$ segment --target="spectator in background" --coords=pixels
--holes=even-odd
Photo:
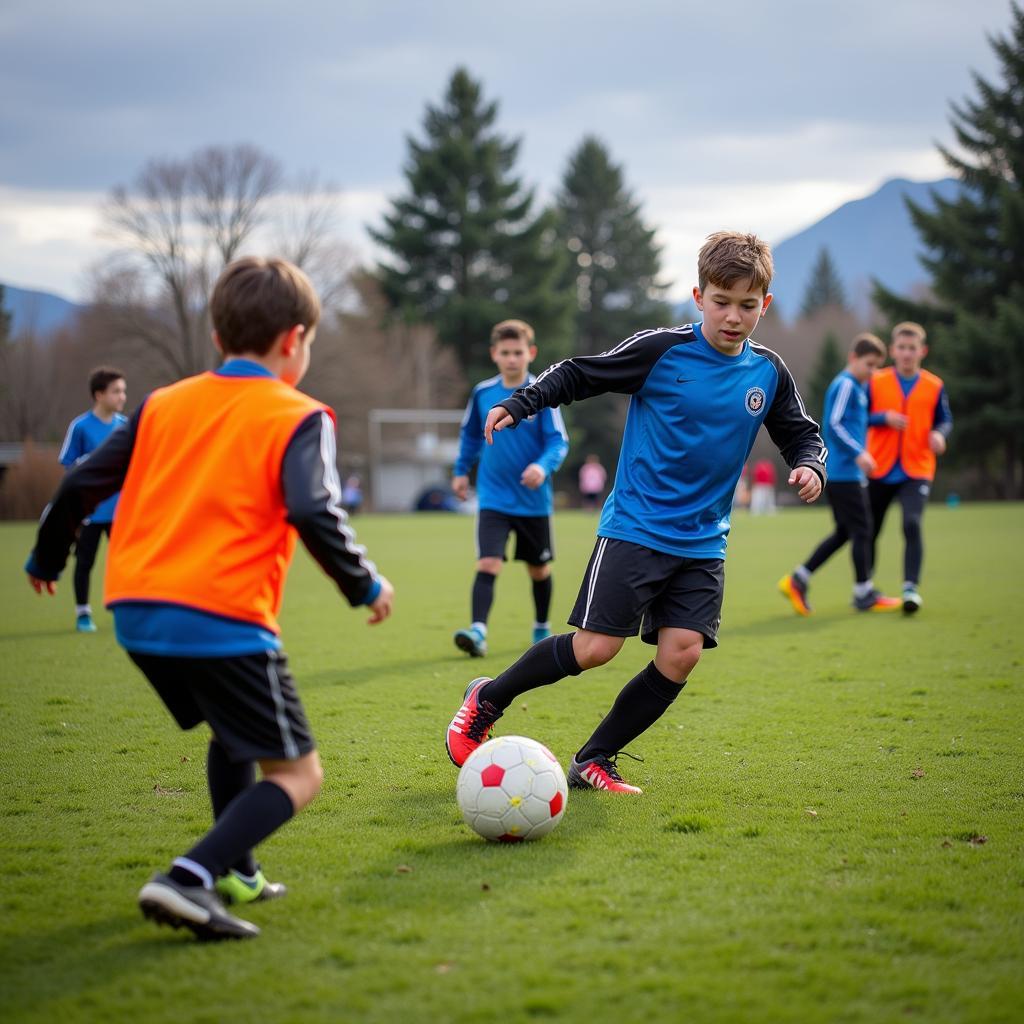
[[[592,453],[587,455],[585,462],[580,468],[578,478],[582,505],[584,509],[595,510],[599,508],[603,492],[607,479],[607,473],[597,454]]]
[[[769,459],[761,459],[755,463],[753,471],[753,482],[750,501],[750,511],[752,515],[769,514],[774,514],[776,510],[776,499],[775,495],[777,476],[774,463]]]

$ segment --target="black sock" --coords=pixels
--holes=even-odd
[[[533,598],[535,606],[535,620],[539,625],[548,622],[549,613],[553,587],[551,575],[543,579],[532,581]]]
[[[486,623],[493,601],[496,575],[488,572],[478,571],[473,584],[471,602],[472,622]]]
[[[612,708],[577,755],[577,764],[598,756],[613,756],[644,732],[665,712],[685,686],[685,680],[679,684],[664,676],[652,661],[620,691]]]
[[[226,750],[216,739],[211,739],[208,749],[207,766],[207,773],[210,796],[215,821],[219,819],[225,810],[237,796],[256,782],[255,764],[251,762],[232,763],[229,759]],[[230,867],[251,878],[256,872],[258,867],[251,850]]]
[[[294,816],[294,808],[290,797],[279,785],[263,779],[235,798],[219,817],[211,830],[185,855],[186,859],[206,870],[213,879],[223,876],[250,851]],[[171,877],[185,884],[195,884],[188,869],[176,866],[170,872]]]
[[[528,648],[519,660],[484,686],[479,693],[480,699],[485,699],[500,710],[506,709],[517,696],[532,689],[554,683],[568,675],[579,675],[582,671],[576,660],[572,644],[573,633],[551,636]]]

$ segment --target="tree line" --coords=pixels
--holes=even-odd
[[[426,105],[419,134],[407,137],[403,190],[369,232],[383,256],[374,268],[360,268],[337,236],[337,191],[312,176],[289,183],[278,160],[252,146],[210,146],[182,159],[151,160],[131,185],[113,190],[102,213],[105,231],[119,243],[115,256],[93,270],[92,302],[77,324],[54,339],[10,338],[7,320],[0,316],[0,433],[9,438],[53,438],[83,402],[70,377],[95,362],[119,360],[131,372],[134,393],[213,365],[206,296],[224,263],[256,246],[288,257],[308,271],[326,301],[311,387],[341,414],[342,442],[359,449],[371,405],[459,406],[472,382],[492,372],[486,340],[493,322],[514,315],[534,324],[539,345],[538,369],[571,353],[599,353],[640,328],[674,323],[657,235],[604,141],[588,134],[573,148],[552,201],[544,206],[516,170],[520,143],[498,128],[499,106],[466,69],[455,70],[439,102]],[[779,350],[804,388],[811,412],[818,413],[827,382],[843,366],[848,338],[867,325],[883,335],[895,319],[917,319],[928,328],[932,349],[928,364],[945,376],[957,423],[951,450],[982,491],[1020,497],[1024,491],[1024,203],[1024,16],[1015,2],[1010,33],[989,40],[1000,60],[1001,82],[974,77],[976,97],[953,106],[952,122],[961,153],[942,152],[964,187],[956,200],[910,210],[924,244],[930,287],[924,296],[898,296],[874,282],[875,323],[865,323],[850,311],[832,255],[822,249],[796,318],[789,325],[770,315],[759,329],[759,340]],[[618,397],[566,410],[577,463],[591,450],[613,463],[625,405]]]

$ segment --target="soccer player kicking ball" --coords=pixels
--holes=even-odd
[[[356,544],[343,510],[336,464],[333,412],[295,389],[307,370],[321,305],[307,276],[286,261],[245,258],[226,267],[214,289],[210,305],[216,346],[226,359],[220,368],[154,391],[121,430],[68,473],[43,517],[26,570],[36,592],[53,593],[79,523],[102,499],[122,490],[108,557],[105,603],[113,609],[117,637],[182,729],[206,722],[212,732],[206,769],[215,824],[197,843],[142,888],[138,898],[143,915],[210,940],[258,936],[258,927],[229,913],[224,904],[279,898],[285,886],[266,880],[251,851],[314,798],[323,780],[319,756],[279,639],[278,616],[285,578],[298,537],[352,605],[369,606],[371,625],[390,616],[394,591]]]
[[[866,449],[868,422],[868,397],[866,387],[871,375],[885,362],[886,352],[883,342],[873,334],[864,333],[855,337],[848,356],[847,366],[830,384],[824,400],[823,434],[829,453],[829,479],[826,491],[835,522],[835,530],[818,545],[807,560],[779,581],[778,587],[799,615],[808,616],[812,610],[807,598],[811,575],[850,540],[854,571],[853,607],[862,612],[883,612],[900,609],[901,600],[880,594],[872,582],[872,520],[867,491],[867,474],[875,469],[875,461]]]
[[[454,633],[454,644],[474,658],[487,654],[487,623],[493,600],[496,580],[502,569],[510,533],[516,535],[515,558],[525,563],[531,581],[535,616],[531,643],[536,643],[551,634],[548,618],[552,592],[551,563],[554,557],[551,524],[553,501],[551,476],[560,467],[568,451],[568,437],[559,411],[547,410],[493,446],[484,447],[483,426],[488,410],[534,379],[528,368],[536,353],[533,328],[522,320],[505,320],[492,328],[490,354],[500,373],[479,383],[472,392],[461,424],[459,455],[453,471],[452,490],[461,501],[467,498],[471,467],[478,464],[477,487],[479,506],[476,527],[477,570],[471,593],[471,625]]]
[[[824,485],[826,452],[816,424],[807,415],[790,373],[778,355],[748,339],[771,300],[772,257],[768,245],[754,235],[724,232],[710,236],[700,252],[694,299],[704,321],[677,328],[642,331],[601,355],[571,358],[555,365],[489,412],[484,429],[486,438],[546,409],[611,391],[631,395],[614,487],[604,506],[593,553],[569,622],[577,631],[545,638],[497,677],[474,679],[445,735],[449,758],[458,766],[487,738],[494,723],[519,694],[609,662],[618,653],[627,637],[637,635],[657,648],[654,660],[623,688],[609,713],[572,759],[568,775],[570,786],[622,793],[642,792],[622,779],[615,762],[619,753],[664,714],[681,691],[705,647],[716,647],[723,595],[725,550],[734,488],[762,423],[792,470],[788,480],[805,502],[816,500]]]

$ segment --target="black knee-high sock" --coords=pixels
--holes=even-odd
[[[486,623],[493,602],[496,574],[478,571],[473,582],[471,604],[472,622]]]
[[[540,623],[546,623],[548,619],[553,587],[552,578],[549,576],[543,579],[532,581],[533,598],[535,606],[535,622]]]
[[[576,676],[583,671],[577,662],[572,645],[573,633],[551,636],[528,648],[519,660],[480,689],[480,699],[484,699],[503,711],[519,695],[532,689],[554,683],[568,675]]]
[[[577,763],[599,756],[613,756],[644,732],[665,712],[682,690],[686,683],[676,683],[662,674],[652,661],[621,690],[612,708],[577,755]]]
[[[184,884],[194,884],[196,873],[189,870],[189,863],[196,865],[214,879],[222,876],[248,852],[287,822],[295,813],[290,796],[279,785],[263,779],[247,789],[229,804],[210,831],[182,858],[176,862],[170,873],[171,877]]]
[[[207,763],[208,783],[214,819],[218,820],[233,800],[246,789],[255,784],[256,778],[255,764],[251,762],[231,763],[222,745],[215,739],[211,739],[208,750]],[[253,876],[258,869],[251,849],[237,862],[231,865],[232,868],[248,876]]]

